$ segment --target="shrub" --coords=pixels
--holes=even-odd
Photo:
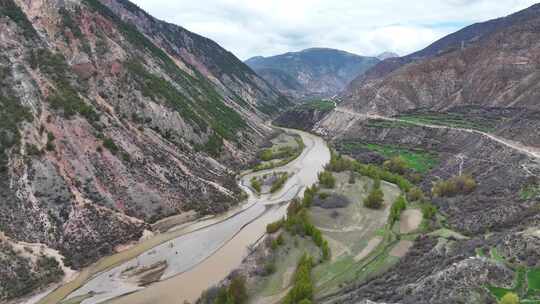
[[[274,193],[281,189],[285,184],[289,177],[288,173],[283,173],[285,174],[281,174],[273,183],[270,190],[271,193]]]
[[[520,302],[520,300],[517,294],[513,293],[510,292],[510,293],[505,294],[501,300],[500,299],[499,304],[519,304]]]
[[[103,146],[109,150],[112,154],[116,154],[119,150],[118,146],[117,146],[111,138],[104,138],[103,141]]]
[[[407,207],[407,203],[404,197],[400,195],[392,205],[389,216],[389,222],[392,224],[396,222],[400,218],[401,214]]]
[[[384,194],[381,189],[373,189],[368,196],[364,201],[364,206],[371,209],[379,209],[383,206],[384,198]]]
[[[245,279],[243,276],[239,275],[235,275],[232,279],[228,289],[228,303],[242,304],[247,302],[248,297],[246,288]]]
[[[460,194],[464,195],[472,193],[476,188],[477,184],[473,177],[469,175],[459,175],[451,178],[447,180],[440,181],[436,183],[432,190],[434,196],[439,197],[452,197]]]
[[[311,272],[313,266],[313,262],[311,256],[304,254],[301,258],[298,264],[295,274],[294,273],[293,285],[291,289],[282,303],[287,304],[299,303],[305,300],[311,301],[313,297],[313,283],[312,279]]]
[[[273,260],[269,260],[271,261],[266,262],[265,266],[264,264],[263,276],[268,276],[274,273],[275,273],[276,269],[275,261]]]
[[[376,190],[381,188],[381,180],[379,178],[375,178],[374,180],[373,189],[375,189]]]
[[[273,159],[273,154],[272,149],[266,149],[261,152],[260,159],[264,161],[268,161]]]
[[[283,219],[269,224],[268,224],[266,228],[266,231],[268,234],[272,234],[278,231],[283,225],[284,221]]]
[[[122,153],[122,160],[129,163],[131,160],[131,158],[129,154],[127,153]]]
[[[406,178],[402,176],[385,170],[379,167],[372,165],[366,165],[356,162],[355,166],[355,170],[362,175],[375,179],[381,179],[386,181],[390,183],[396,184],[402,191],[407,192],[412,188],[412,184]]]
[[[319,179],[319,183],[323,186],[327,188],[334,188],[335,184],[335,178],[330,171],[324,171],[320,173],[319,173],[318,177]]]
[[[330,260],[331,256],[331,252],[330,248],[328,244],[328,241],[324,240],[323,241],[321,248],[322,252],[323,260],[327,261]]]
[[[420,188],[416,187],[412,188],[411,188],[407,194],[407,197],[410,202],[423,201],[425,197],[423,192]]]
[[[353,169],[355,161],[347,159],[342,157],[343,156],[332,151],[330,163],[328,164],[326,168],[331,171],[338,172],[342,172],[344,171]]]
[[[214,304],[242,304],[247,302],[248,296],[247,292],[245,279],[242,275],[234,274],[232,278],[228,287],[221,287],[217,293],[217,296],[215,297]]]
[[[354,171],[350,171],[348,183],[351,184],[355,184],[356,182],[356,178],[355,173]]]
[[[53,133],[52,132],[48,132],[47,135],[47,140],[51,142],[55,140],[55,137]]]
[[[424,203],[421,208],[423,216],[423,218],[428,220],[433,219],[437,212],[437,209],[433,204],[429,203]]]
[[[407,162],[400,156],[395,156],[389,160],[385,161],[383,165],[383,168],[388,171],[398,174],[402,175],[406,173],[408,168]]]
[[[323,200],[327,199],[329,196],[329,194],[324,192],[322,193],[320,193],[319,196],[320,199]]]
[[[260,181],[255,177],[253,177],[250,182],[251,183],[251,187],[258,193],[262,192],[261,191],[262,186]]]
[[[313,186],[306,189],[304,193],[304,198],[303,196],[302,203],[303,207],[308,208],[310,207],[313,202],[314,197],[318,191],[318,189],[314,184]]]
[[[27,147],[27,154],[30,156],[36,156],[41,155],[42,151],[35,145],[31,144],[28,144]]]
[[[223,149],[223,143],[224,145],[223,138],[215,133],[210,136],[209,137],[207,142],[206,142],[202,148],[202,150],[206,152],[213,157],[219,157]]]
[[[46,146],[46,150],[49,151],[53,151],[55,150],[55,146],[54,143],[49,141],[50,142],[47,142]]]
[[[279,246],[279,245],[276,239],[272,239],[271,244],[271,248],[273,251],[277,249]]]
[[[55,150],[55,146],[54,142],[55,138],[54,134],[52,132],[48,132],[47,134],[47,138],[46,149],[48,151],[53,151]]]
[[[278,246],[282,246],[285,242],[284,238],[282,234],[281,234],[276,238],[276,242]]]

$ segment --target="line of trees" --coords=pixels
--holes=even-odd
[[[314,289],[312,276],[311,272],[313,267],[313,261],[312,257],[305,253],[301,258],[298,264],[294,275],[294,279],[292,288],[289,292],[282,303],[287,304],[294,304],[299,303],[304,304],[308,304],[312,302]]]
[[[217,295],[214,301],[214,304],[242,304],[247,303],[248,297],[246,286],[246,281],[244,276],[237,274],[233,274],[232,278],[229,285],[219,288]]]

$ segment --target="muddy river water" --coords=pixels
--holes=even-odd
[[[248,193],[248,199],[240,209],[230,216],[203,226],[199,221],[185,234],[156,246],[131,259],[125,261],[112,269],[96,274],[79,288],[67,296],[67,301],[83,299],[82,304],[113,303],[140,304],[147,303],[156,304],[181,303],[185,301],[194,302],[204,290],[218,283],[237,267],[249,252],[249,247],[257,242],[264,235],[267,224],[285,216],[288,201],[297,196],[302,195],[304,190],[316,182],[318,174],[330,160],[330,152],[324,140],[314,135],[295,130],[286,130],[289,132],[299,134],[305,143],[305,149],[297,159],[282,167],[246,175],[239,179],[239,186]],[[283,188],[274,194],[255,195],[248,186],[250,179],[254,176],[263,175],[272,172],[289,172],[291,176]],[[146,286],[142,286],[125,274],[134,269],[150,268],[166,262],[166,267],[162,272],[159,282]]]

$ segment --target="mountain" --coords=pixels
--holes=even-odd
[[[313,98],[318,98],[331,97],[337,94],[352,80],[379,62],[379,59],[372,57],[364,57],[338,50],[322,48],[312,48],[297,52],[292,52],[280,55],[269,57],[252,57],[245,62],[269,83],[285,95],[293,99],[302,100]]]
[[[345,105],[362,112],[370,112],[388,114],[394,114],[416,108],[429,108],[435,110],[447,109],[455,106],[470,105],[497,107],[522,107],[539,110],[540,105],[537,101],[540,96],[539,73],[540,56],[538,40],[540,36],[540,4],[506,17],[472,25],[437,41],[423,50],[404,57],[386,59],[352,82],[341,96]]]
[[[408,248],[395,264],[388,266],[383,244],[365,259],[322,283],[316,282],[320,289],[342,279],[344,283],[316,297],[318,303],[502,303],[501,298],[511,292],[520,298],[515,303],[535,302],[539,297],[534,288],[534,271],[540,267],[540,245],[538,204],[540,197],[540,101],[540,54],[539,49],[540,27],[540,4],[512,15],[473,25],[437,41],[425,49],[404,57],[386,59],[352,82],[341,96],[341,101],[335,109],[323,111],[296,107],[277,118],[280,125],[301,128],[324,135],[335,151],[335,170],[342,173],[347,167],[344,155],[353,158],[366,168],[360,175],[369,175],[370,169],[385,168],[403,176],[424,193],[422,212],[426,229],[406,241],[399,236],[388,244],[390,252],[407,242]],[[442,194],[439,187],[457,187],[460,179],[475,185],[472,191]],[[401,173],[390,168],[397,155],[407,166]],[[407,177],[406,169],[414,171],[419,175]],[[408,193],[409,204],[414,205],[410,189]],[[407,222],[402,214],[399,224]],[[432,206],[434,213],[426,212]]]
[[[0,284],[0,301],[20,296],[62,278],[62,270],[79,269],[140,237],[151,223],[168,216],[194,210],[201,214],[220,212],[237,202],[241,194],[232,174],[234,167],[247,162],[253,157],[255,148],[270,132],[263,123],[290,102],[232,54],[210,40],[172,24],[157,20],[126,0],[0,0],[0,136],[0,246],[0,281],[10,284]]]
[[[381,61],[388,59],[393,58],[399,57],[399,55],[395,53],[391,52],[384,52],[375,57]]]

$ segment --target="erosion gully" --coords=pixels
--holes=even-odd
[[[283,129],[287,132],[295,133],[301,136],[305,144],[305,149],[299,157],[283,167],[243,175],[237,183],[248,195],[248,199],[237,209],[221,216],[207,220],[194,222],[164,234],[160,234],[130,251],[107,258],[113,267],[93,274],[88,270],[81,273],[77,279],[57,289],[38,302],[39,304],[57,303],[62,300],[66,303],[77,303],[82,300],[82,304],[112,303],[119,304],[141,304],[145,303],[160,304],[194,302],[204,290],[216,284],[241,264],[242,260],[249,254],[251,246],[257,243],[265,234],[266,225],[281,218],[286,214],[287,202],[297,196],[302,196],[305,189],[317,181],[318,174],[330,160],[330,150],[322,138],[302,131],[287,129]],[[257,195],[248,187],[251,177],[274,172],[289,172],[291,176],[283,188],[275,194]],[[151,268],[166,261],[166,267],[158,282],[145,286],[141,286],[124,274],[131,269]]]

